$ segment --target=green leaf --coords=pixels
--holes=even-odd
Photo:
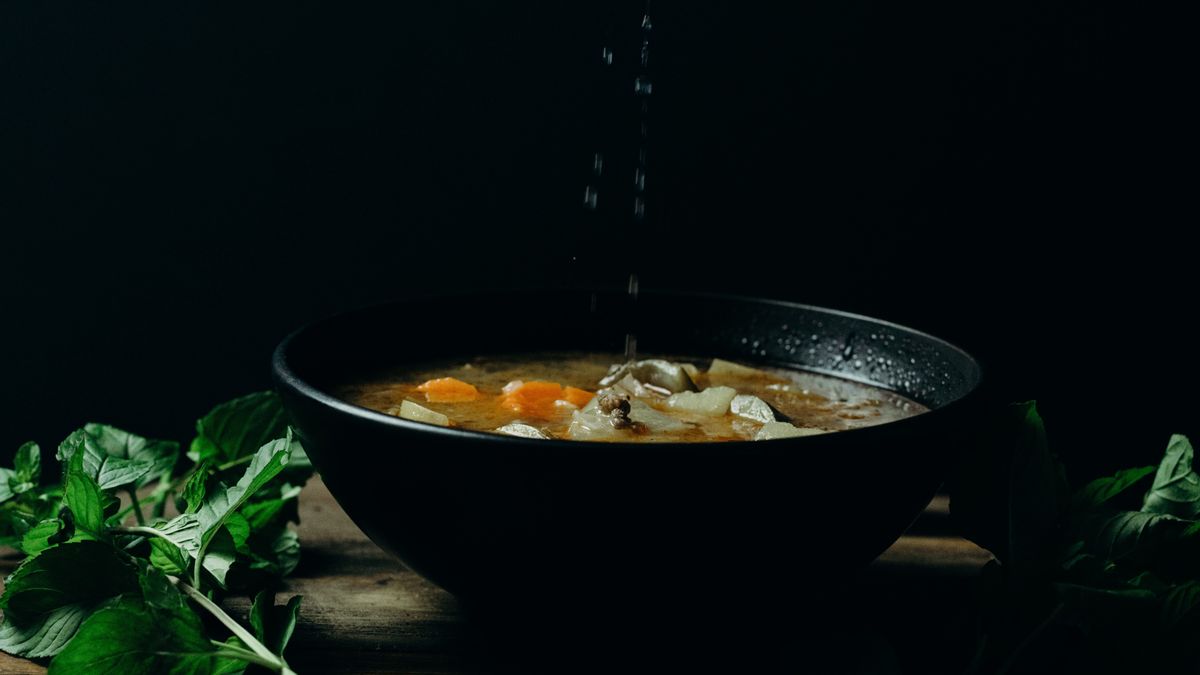
[[[264,485],[280,473],[289,460],[292,443],[292,431],[288,428],[286,437],[266,444],[258,450],[238,483],[231,487],[220,486],[211,491],[203,506],[195,514],[201,529],[200,548],[202,549],[229,517]]]
[[[18,656],[48,656],[63,648],[89,612],[104,601],[121,594],[137,591],[139,587],[137,570],[131,558],[107,544],[93,541],[79,541],[48,548],[38,555],[24,561],[7,580],[0,604],[4,611],[4,622],[0,629],[0,647]]]
[[[158,478],[172,467],[178,458],[179,446],[175,441],[150,440],[110,426],[92,423],[74,432],[59,446],[57,458],[65,464],[78,452],[84,453],[83,469],[104,489],[126,486],[140,487]]]
[[[979,444],[962,464],[951,481],[951,516],[964,536],[993,552],[1005,565],[1011,574],[1026,576],[1039,574],[1055,566],[1056,561],[1052,553],[1058,549],[1060,515],[1066,502],[1066,488],[1061,467],[1049,451],[1044,426],[1033,401],[1009,405],[991,424],[985,425]]]
[[[251,569],[264,571],[275,577],[281,578],[290,574],[299,565],[301,549],[298,534],[282,525],[276,529],[265,531],[252,539],[252,554],[255,560],[251,565]]]
[[[1163,459],[1159,466],[1150,490],[1146,495],[1142,510],[1153,513],[1167,514],[1191,520],[1200,519],[1200,476],[1192,468],[1194,454],[1193,449],[1187,437],[1178,434],[1172,436]]]
[[[1077,512],[1094,509],[1106,505],[1111,501],[1132,489],[1146,477],[1155,472],[1155,466],[1146,466],[1118,471],[1113,476],[1100,478],[1092,481],[1072,495],[1071,510]]]
[[[279,497],[265,499],[246,504],[239,512],[247,518],[252,530],[256,531],[264,529],[273,525],[289,522],[299,522],[299,518],[297,506],[297,498],[301,491],[301,487],[284,484],[281,488]]]
[[[150,549],[150,562],[158,569],[167,574],[174,575],[181,575],[186,572],[188,565],[188,556],[176,545],[159,537],[153,537],[149,539]]]
[[[23,537],[20,547],[23,552],[30,556],[35,556],[44,550],[71,538],[74,534],[73,519],[70,525],[61,518],[44,520],[28,530]],[[67,519],[71,518],[68,511]]]
[[[22,445],[18,450],[14,458],[14,478],[16,485],[10,485],[11,491],[15,494],[21,494],[35,488],[40,481],[41,471],[41,455],[39,446],[34,442],[30,441]]]
[[[100,672],[126,675],[198,675],[224,668],[225,660],[205,635],[199,617],[186,607],[174,610],[153,606],[135,599],[123,599],[117,603],[101,609],[88,618],[68,645],[50,664],[49,673],[53,675],[95,675]]]
[[[215,407],[196,423],[197,436],[191,443],[189,456],[195,461],[212,458],[218,463],[225,463],[252,454],[272,440],[284,436],[286,431],[286,419],[279,397],[275,392],[267,391],[252,394],[223,403]]]
[[[251,533],[251,527],[249,521],[241,513],[233,512],[228,515],[224,525],[226,531],[230,534],[233,545],[236,550],[243,553],[248,553],[246,545]]]
[[[94,479],[84,468],[86,458],[84,453],[75,453],[70,459],[66,474],[64,488],[64,502],[74,516],[74,525],[77,531],[85,532],[93,538],[99,539],[104,537],[106,513],[117,503],[116,499],[104,492]]]
[[[86,540],[66,543],[47,549],[37,556],[25,560],[7,580],[4,591],[0,598],[0,607],[6,611],[6,620],[10,612],[26,615],[40,614],[68,604],[93,602],[111,597],[138,588],[136,570],[131,558],[105,543]]]
[[[233,660],[225,660],[214,670],[208,675],[241,675],[247,671],[247,663]],[[248,650],[248,646],[235,636],[232,636],[225,641],[224,646],[228,647],[234,650],[244,651]]]
[[[286,605],[274,605],[274,592],[263,590],[256,595],[250,613],[250,622],[259,641],[276,655],[282,656],[294,631],[302,598],[298,595],[293,596]]]
[[[203,568],[223,587],[228,587],[227,577],[239,560],[239,552],[227,528],[219,528],[218,532],[210,541],[202,561]]]
[[[0,504],[0,537],[15,543],[20,542],[23,536],[29,529],[46,520],[54,517],[59,510],[61,502],[59,488],[45,489],[34,498],[13,499]]]
[[[209,473],[213,463],[211,459],[204,459],[196,468],[185,484],[182,495],[187,505],[185,513],[195,513],[202,505],[207,492],[207,484],[210,478]]]
[[[1074,534],[1085,542],[1085,551],[1135,572],[1150,571],[1169,579],[1193,578],[1196,569],[1200,569],[1200,537],[1194,536],[1194,523],[1168,515],[1133,511],[1102,513],[1098,512],[1081,519]]]
[[[10,484],[16,480],[16,474],[12,469],[4,468],[0,468],[0,503],[6,502],[16,494],[11,489]]]
[[[152,566],[147,566],[139,578],[139,582],[143,599],[150,607],[172,611],[186,610],[186,602],[183,595],[159,568]]]
[[[1194,615],[1195,609],[1200,603],[1200,582],[1194,581],[1189,581],[1175,587],[1166,594],[1163,601],[1161,619],[1164,626],[1169,628],[1177,626],[1185,620]]]
[[[35,616],[27,622],[19,625],[7,619],[0,626],[0,650],[18,656],[29,658],[36,658],[52,656],[60,652],[75,635],[82,623],[93,610],[93,604],[71,604],[56,608],[46,613]]]
[[[159,529],[194,559],[200,559],[204,567],[223,585],[225,576],[236,558],[238,543],[234,535],[225,525],[232,518],[234,522],[233,529],[244,545],[247,526],[246,518],[236,515],[238,509],[260,489],[279,474],[288,461],[293,443],[290,428],[285,437],[266,444],[254,455],[237,484],[231,487],[219,485],[209,491],[201,508],[194,514],[183,514]],[[220,532],[226,533],[221,544],[215,548],[212,560],[206,559],[210,546]]]

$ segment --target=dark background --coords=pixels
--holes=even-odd
[[[0,435],[4,454],[31,437],[49,448],[85,420],[103,421],[151,435],[187,439],[193,419],[218,401],[268,385],[267,362],[274,343],[299,324],[344,308],[416,293],[501,286],[618,284],[635,266],[645,286],[719,290],[797,300],[877,315],[942,335],[982,355],[1007,396],[1040,399],[1054,441],[1079,474],[1156,460],[1170,432],[1194,430],[1193,252],[1173,230],[1195,227],[1184,206],[1183,85],[1174,17],[1086,2],[898,3],[653,2],[647,223],[636,228],[628,220],[637,119],[632,83],[642,3],[476,2],[1,3],[0,10]],[[597,150],[606,155],[598,212],[585,212],[581,197]],[[600,64],[603,45],[614,51],[613,66]]]

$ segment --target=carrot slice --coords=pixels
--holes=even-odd
[[[575,387],[568,386],[563,388],[563,399],[578,407],[582,407],[589,403],[595,394]]]
[[[552,417],[558,412],[554,402],[563,398],[563,390],[561,385],[552,382],[538,381],[528,381],[513,389],[501,398],[501,405],[522,415],[544,418]]]
[[[445,377],[427,381],[416,388],[420,392],[424,392],[427,402],[462,402],[475,400],[479,395],[477,388],[470,384],[451,377]]]

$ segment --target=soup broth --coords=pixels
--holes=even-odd
[[[364,407],[418,421],[473,430],[537,438],[602,441],[665,442],[697,442],[759,440],[832,432],[886,423],[925,412],[926,407],[883,389],[808,372],[768,367],[750,367],[725,361],[682,358],[652,359],[621,365],[617,355],[584,353],[543,353],[512,356],[488,356],[465,361],[447,361],[398,370],[346,385],[336,392],[341,398]]]

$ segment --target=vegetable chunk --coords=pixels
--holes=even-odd
[[[742,377],[772,377],[772,379],[776,379],[768,373],[761,370],[718,358],[714,358],[707,372],[710,376],[715,375]]]
[[[563,388],[562,399],[578,407],[582,407],[588,404],[596,394],[574,387],[568,386]]]
[[[738,393],[732,387],[718,386],[708,388],[701,392],[682,392],[674,394],[666,399],[667,406],[675,410],[681,410],[709,416],[720,416],[729,411],[731,402]]]
[[[734,415],[755,421],[766,423],[776,421],[776,415],[771,406],[757,396],[747,395],[737,395],[731,400],[730,409]]]
[[[513,422],[500,427],[494,430],[499,433],[513,436],[545,440],[552,438],[541,430],[534,426],[517,422]]]
[[[685,369],[682,365],[661,359],[647,359],[645,360],[612,366],[609,373],[600,381],[600,386],[610,386],[630,375],[640,383],[645,383],[671,392],[694,391],[698,389]]]
[[[472,401],[478,398],[479,392],[475,386],[452,377],[445,377],[426,381],[417,387],[417,391],[424,392],[427,402],[443,403]]]
[[[767,422],[754,437],[755,441],[804,436],[817,435],[826,433],[823,429],[797,427],[789,423],[783,422]]]
[[[563,387],[558,383],[542,381],[532,381],[524,382],[514,381],[504,388],[504,394],[501,399],[501,405],[522,415],[543,419],[550,419],[564,411],[588,405],[594,395],[584,390],[573,387]],[[559,405],[561,401],[569,402],[569,406]]]
[[[399,408],[394,408],[387,410],[388,414],[396,415],[404,419],[442,426],[449,426],[449,418],[445,415],[429,409],[408,400],[404,400]]]

